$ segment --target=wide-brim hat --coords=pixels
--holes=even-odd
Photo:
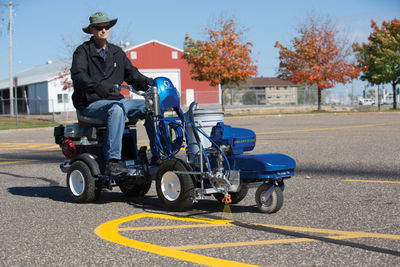
[[[96,24],[104,23],[109,22],[110,26],[111,27],[112,27],[116,24],[118,19],[117,18],[111,19],[108,16],[106,12],[97,12],[93,14],[92,14],[89,19],[90,23],[87,27],[81,29],[84,31],[84,32],[90,34],[90,26]]]

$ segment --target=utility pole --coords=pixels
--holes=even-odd
[[[351,101],[351,106],[353,106],[355,101],[354,94],[354,80],[352,80],[352,86]]]
[[[13,6],[21,5],[18,3],[12,3],[12,1],[11,1],[7,4],[0,4],[0,5],[9,7],[9,28],[8,26],[9,32],[9,87],[10,111],[10,115],[12,116],[14,115],[13,96],[13,86],[14,88],[13,82],[12,63],[12,12]]]

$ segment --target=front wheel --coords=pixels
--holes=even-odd
[[[96,186],[96,180],[92,175],[90,170],[87,164],[80,160],[73,162],[67,173],[66,183],[68,190],[69,194],[74,202],[81,203],[85,203],[92,202],[97,199],[100,193]]]
[[[282,191],[280,187],[273,184],[269,184],[263,183],[265,184],[260,185],[257,190],[255,196],[257,206],[261,212],[266,213],[274,213],[278,211],[279,211],[283,204],[283,195]]]
[[[159,169],[157,173],[156,180],[156,188],[158,197],[161,203],[167,210],[174,211],[183,211],[191,208],[193,204],[194,196],[194,186],[192,178],[189,174],[184,174],[176,173],[176,171],[181,172],[188,171],[188,168],[184,162],[180,160],[176,159],[171,159],[163,162]]]

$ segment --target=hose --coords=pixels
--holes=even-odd
[[[156,144],[159,149],[160,153],[167,158],[170,158],[174,156],[179,152],[183,142],[183,128],[182,124],[175,121],[167,121],[164,118],[156,121],[156,127],[157,131],[156,134]],[[176,137],[174,141],[167,139],[171,137],[167,132],[167,128],[165,127],[169,127],[174,130]]]

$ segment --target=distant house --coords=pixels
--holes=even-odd
[[[272,77],[256,77],[247,82],[246,87],[251,90],[254,90],[258,92],[257,97],[257,104],[275,105],[279,105],[298,104],[298,89],[296,85],[289,81],[278,78]]]
[[[203,82],[191,80],[190,67],[182,57],[184,51],[174,47],[155,40],[153,40],[137,45],[123,48],[131,62],[145,75],[152,78],[162,76],[170,78],[174,85],[181,94],[181,105],[189,105],[194,99],[200,104],[216,104],[220,103],[220,89],[216,86],[210,86],[208,82]],[[60,77],[63,73],[71,67],[71,59],[52,63],[51,61],[44,65],[35,67],[18,73],[15,76],[18,82],[17,86],[17,96],[14,92],[14,97],[18,99],[18,109],[19,113],[43,113],[73,111],[74,109],[71,98],[73,89],[68,90],[63,90],[63,81],[70,76]],[[0,80],[0,114],[9,114],[9,78]],[[124,95],[130,95],[125,90]]]

